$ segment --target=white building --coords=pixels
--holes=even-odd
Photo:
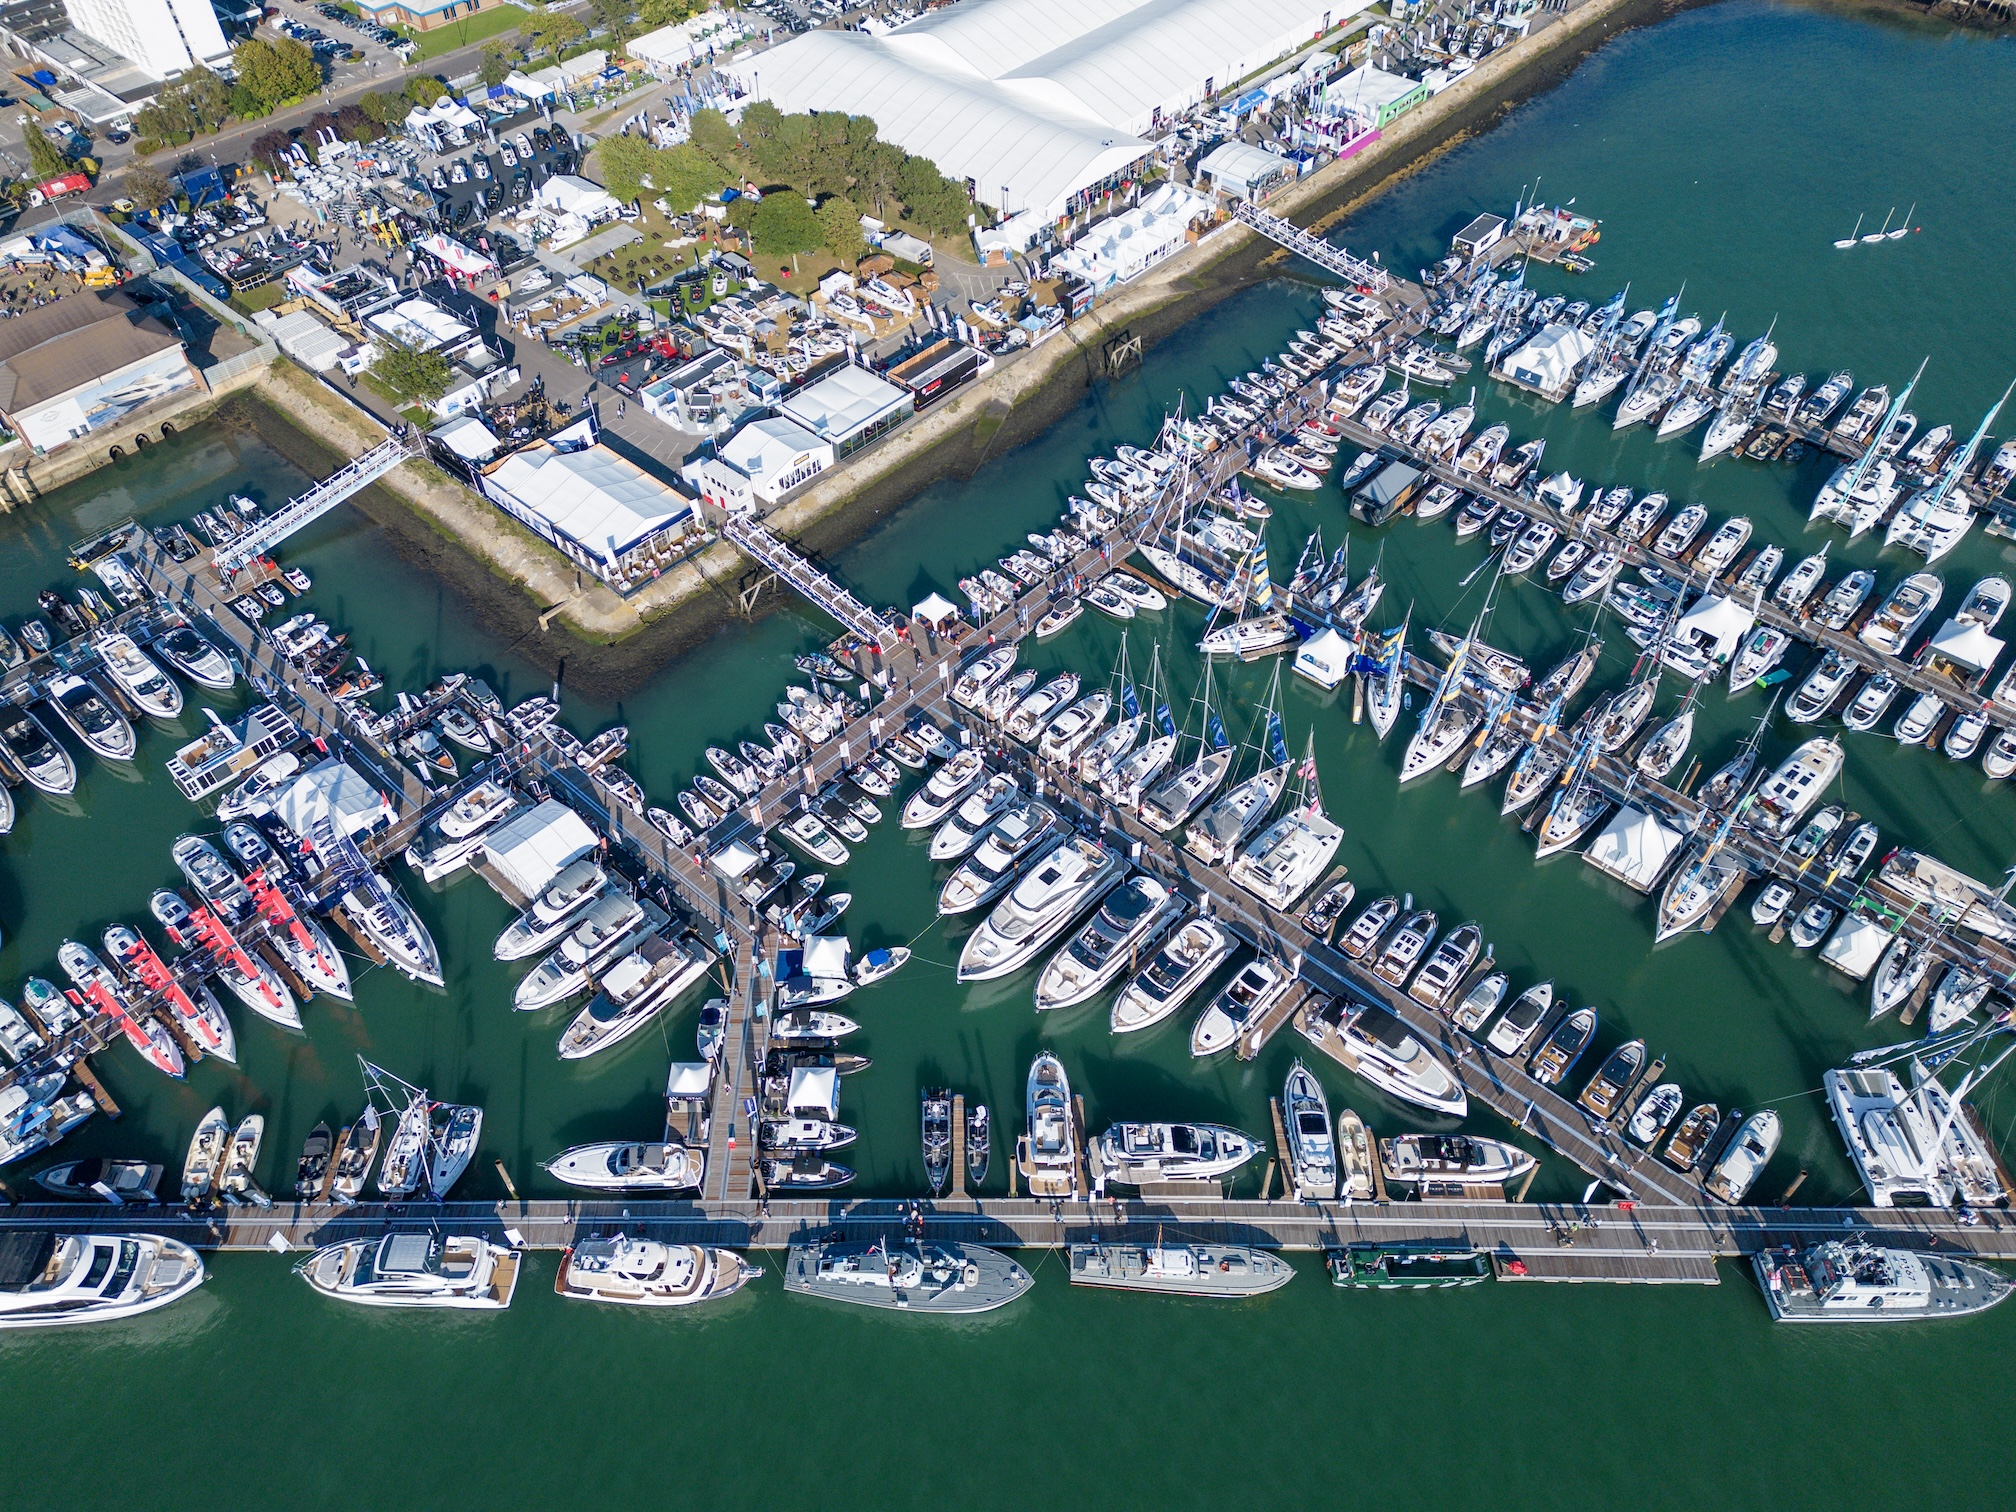
[[[778,406],[780,414],[828,444],[835,456],[845,456],[886,433],[915,411],[912,394],[866,369],[852,364],[839,367],[797,392]]]
[[[1098,222],[1070,248],[1048,260],[1049,271],[1066,271],[1082,279],[1095,292],[1136,277],[1186,245],[1192,224],[1213,214],[1210,199],[1173,184],[1161,184],[1127,212]]]
[[[490,464],[477,476],[484,495],[577,563],[622,592],[643,584],[669,565],[699,528],[690,499],[659,482],[622,456],[595,441],[592,417]]]
[[[732,513],[751,508],[758,502],[772,503],[833,465],[835,448],[790,419],[773,417],[751,421],[720,445],[715,457],[695,459],[680,471],[707,502]]]
[[[966,180],[977,199],[1006,213],[1032,211],[1050,221],[1083,208],[1102,191],[1134,176],[1155,150],[1145,134],[1323,34],[1363,7],[1364,0],[962,0],[878,36],[853,31],[813,30],[757,56],[725,66],[743,88],[785,111],[841,111],[873,117],[883,137],[935,163],[947,177]]]
[[[1198,164],[1199,174],[1209,178],[1215,192],[1256,203],[1262,202],[1280,187],[1296,178],[1298,170],[1294,161],[1231,138],[1213,148]]]
[[[209,0],[63,0],[74,26],[90,37],[109,46],[156,79],[167,80],[200,63],[214,65],[227,61],[230,51]]]

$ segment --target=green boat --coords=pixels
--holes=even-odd
[[[1445,1244],[1430,1241],[1355,1242],[1342,1249],[1328,1252],[1326,1260],[1334,1285],[1365,1288],[1449,1287],[1477,1284],[1491,1277],[1488,1255],[1462,1241]]]

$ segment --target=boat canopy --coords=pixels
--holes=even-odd
[[[347,837],[389,825],[394,817],[390,799],[358,772],[339,759],[330,758],[301,773],[272,799],[271,813],[292,832],[304,838],[312,837],[318,824],[326,818],[339,836]]]
[[[713,1067],[708,1062],[674,1062],[670,1068],[666,1093],[668,1100],[679,1101],[705,1100],[711,1088]]]
[[[1325,627],[1300,645],[1295,659],[1293,670],[1326,688],[1335,688],[1350,671],[1355,653],[1352,643],[1333,628]]]
[[[1991,635],[1978,624],[1949,619],[1930,641],[1930,652],[1947,661],[1975,671],[1985,672],[1995,664],[2007,642]]]
[[[1684,843],[1686,837],[1643,810],[1627,805],[1615,816],[1589,847],[1584,858],[1592,865],[1641,892],[1650,891]]]
[[[832,1120],[838,1117],[838,1071],[830,1067],[798,1067],[791,1072],[786,1105],[791,1113],[801,1115],[816,1115]]]
[[[1843,920],[1820,951],[1820,959],[1858,981],[1865,979],[1875,967],[1895,937],[1892,929],[1874,919],[1850,912]]]
[[[803,950],[803,971],[806,976],[818,978],[845,978],[848,973],[850,945],[846,937],[813,937],[805,942]]]
[[[1755,622],[1754,613],[1735,602],[1719,595],[1702,597],[1680,618],[1675,627],[1674,638],[1684,643],[1693,643],[1709,656],[1725,660],[1732,655]]]
[[[485,860],[518,892],[528,898],[540,893],[572,863],[597,849],[597,836],[572,808],[551,798],[497,826],[483,845]]]

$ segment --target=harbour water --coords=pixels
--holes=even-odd
[[[27,1493],[141,1497],[151,1504],[416,1505],[488,1481],[514,1500],[618,1492],[920,1503],[952,1486],[984,1504],[1024,1502],[1033,1458],[1073,1501],[1309,1500],[1348,1479],[1368,1498],[1519,1506],[1720,1499],[1793,1508],[1909,1495],[1974,1506],[1995,1478],[1994,1362],[2016,1336],[2010,1309],[1946,1328],[1775,1330],[1743,1270],[1716,1289],[1494,1286],[1411,1299],[1331,1291],[1311,1256],[1293,1286],[1240,1307],[1071,1291],[1053,1260],[1023,1304],[964,1324],[857,1314],[781,1295],[773,1274],[727,1304],[669,1318],[562,1304],[540,1255],[505,1317],[363,1316],[312,1297],[277,1258],[226,1256],[200,1295],[159,1316],[62,1337],[0,1336],[0,1375],[17,1402],[13,1481]],[[1339,229],[1401,270],[1427,263],[1478,209],[1505,210],[1527,182],[1605,221],[1594,274],[1533,281],[1596,299],[1630,279],[1635,308],[1689,283],[1683,308],[1727,317],[1741,342],[1777,315],[1782,366],[1900,384],[1931,354],[1914,409],[1966,432],[2016,370],[2005,296],[2016,229],[1996,128],[2016,100],[2016,55],[2006,42],[1742,0],[1626,36],[1490,135],[1454,150]],[[1897,1037],[1867,1025],[1864,994],[1733,913],[1717,931],[1651,951],[1652,905],[1567,855],[1540,866],[1488,787],[1460,796],[1448,775],[1394,789],[1405,728],[1381,747],[1338,700],[1285,688],[1290,746],[1315,729],[1324,792],[1361,898],[1407,890],[1449,923],[1476,917],[1517,987],[1543,978],[1604,1016],[1597,1048],[1642,1034],[1693,1098],[1781,1111],[1786,1142],[1755,1195],[1769,1201],[1808,1169],[1799,1201],[1851,1199],[1854,1179],[1812,1088],[1850,1051]],[[367,972],[353,1007],[314,1003],[303,1039],[239,1017],[240,1066],[203,1065],[174,1085],[117,1046],[99,1061],[127,1116],[71,1135],[63,1154],[135,1154],[174,1165],[204,1109],[268,1115],[264,1184],[283,1188],[308,1127],[357,1112],[356,1053],[487,1114],[484,1145],[458,1196],[502,1196],[495,1158],[527,1195],[561,1195],[536,1164],[571,1143],[655,1133],[666,1060],[690,1058],[697,999],[608,1056],[563,1065],[552,1048],[566,1015],[511,1013],[512,971],[490,960],[506,907],[473,878],[433,893],[401,873],[443,952],[445,992]],[[942,1082],[996,1109],[993,1190],[1003,1190],[1029,1056],[1046,1045],[1062,1057],[1095,1130],[1118,1117],[1226,1120],[1258,1135],[1299,1038],[1284,1033],[1253,1063],[1191,1061],[1179,1022],[1125,1041],[1107,1034],[1104,1001],[1038,1020],[1030,972],[962,991],[950,973],[963,933],[933,919],[934,868],[891,815],[833,883],[857,895],[845,927],[857,950],[909,942],[917,959],[848,1003],[875,1067],[842,1086],[862,1194],[918,1191],[917,1089]],[[1284,279],[1231,299],[1153,350],[1139,376],[1097,390],[1040,441],[923,497],[834,564],[866,600],[906,605],[997,558],[1052,521],[1089,455],[1145,440],[1180,392],[1200,402],[1315,319],[1314,290]],[[131,770],[86,761],[72,814],[31,795],[0,851],[0,993],[53,968],[57,944],[142,915],[176,834],[205,826],[161,771],[175,736],[153,729]],[[287,548],[317,579],[310,601],[395,688],[467,668],[515,699],[545,684],[423,574],[388,556],[357,513],[341,509]],[[1549,438],[1548,466],[1751,515],[1760,540],[1876,568],[1885,587],[1917,563],[1804,521],[1826,467],[1694,466],[1694,449],[1489,387],[1479,417]],[[69,584],[62,546],[125,515],[180,520],[236,489],[274,502],[306,480],[257,436],[209,428],[0,521],[0,613],[18,619],[41,586]],[[631,770],[661,803],[699,771],[704,745],[755,733],[824,623],[790,610],[725,632],[613,707],[566,702],[577,732],[628,722]],[[1976,876],[1997,876],[2016,851],[2016,794],[1937,754],[1851,733],[1840,801]],[[1484,589],[1458,585],[1485,554],[1443,523],[1352,535],[1354,574],[1379,557],[1390,586],[1376,622],[1467,623]],[[1544,667],[1589,621],[1532,582],[1503,589],[1492,639]],[[1160,635],[1179,721],[1198,672],[1196,610],[1138,620],[1129,639],[1137,673]],[[1105,679],[1119,629],[1091,614],[1024,662]],[[1269,531],[1277,578],[1316,524],[1334,546],[1345,518],[1334,488],[1284,504]],[[1694,753],[1716,766],[1762,709],[1714,683],[1703,697]],[[1922,235],[1840,254],[1829,245],[1858,213],[1917,198]],[[1430,1125],[1322,1061],[1318,1074],[1380,1134]],[[1950,602],[2016,552],[1978,532],[1941,565]],[[1231,732],[1243,736],[1266,684],[1266,664],[1220,683]],[[1611,616],[1597,689],[1621,685],[1631,649]],[[1549,1158],[1532,1195],[1576,1196],[1584,1178]],[[1990,1088],[1983,1110],[2004,1145],[2016,1134],[2016,1105]],[[1765,737],[1769,759],[1801,737],[1782,723]]]

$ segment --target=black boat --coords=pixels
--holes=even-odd
[[[334,1146],[333,1132],[325,1120],[317,1123],[306,1138],[297,1168],[296,1195],[303,1200],[314,1200],[319,1196],[327,1174]]]
[[[984,1183],[989,1169],[991,1149],[991,1120],[987,1105],[979,1104],[967,1108],[965,1116],[966,1151],[969,1184],[976,1190]]]
[[[943,1195],[950,1178],[952,1162],[952,1101],[950,1091],[944,1088],[926,1088],[922,1095],[921,1127],[923,1156],[928,1183],[933,1197]]]

